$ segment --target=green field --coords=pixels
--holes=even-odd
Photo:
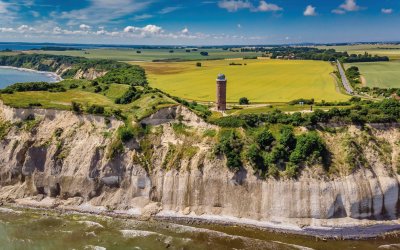
[[[346,64],[346,67],[355,66],[359,68],[362,75],[365,79],[365,83],[368,87],[391,88],[400,88],[400,61],[392,61],[388,62],[374,62],[362,63]]]
[[[335,70],[330,63],[318,61],[295,61],[273,60],[237,60],[233,61],[225,60],[217,61],[202,61],[202,67],[196,67],[194,62],[168,63],[140,63],[146,70],[151,86],[162,90],[173,95],[191,100],[206,101],[214,101],[216,93],[215,80],[218,73],[225,73],[228,79],[227,98],[227,102],[238,102],[240,97],[245,97],[249,98],[251,102],[267,103],[268,102],[286,102],[300,98],[313,98],[317,101],[338,101],[350,99],[349,97],[336,91],[334,78],[329,74]],[[241,66],[229,66],[231,62],[242,64]]]
[[[238,58],[259,56],[263,53],[247,52],[236,52],[220,49],[200,49],[197,51],[186,52],[186,49],[171,49],[175,52],[170,53],[170,49],[128,49],[119,48],[117,49],[92,49],[77,51],[29,51],[29,53],[76,56],[85,57],[91,59],[109,59],[121,61],[142,61],[165,60],[185,61],[192,60],[204,60],[232,58]],[[210,53],[208,56],[199,55],[202,51]],[[137,53],[138,50],[142,53]]]
[[[322,49],[334,49],[337,51],[342,52],[346,51],[350,54],[363,54],[366,52],[372,55],[387,56],[391,59],[394,60],[396,59],[400,59],[400,45],[382,44],[377,45],[373,44],[363,44],[361,45],[357,45],[335,46],[317,46],[317,48]]]
[[[100,93],[93,93],[93,87],[84,81],[80,81],[80,85],[88,86],[84,89],[80,88],[74,89],[69,89],[65,92],[32,91],[24,92],[16,92],[12,94],[0,94],[0,98],[6,105],[23,108],[29,107],[33,103],[40,103],[42,108],[69,110],[71,109],[71,103],[76,102],[81,104],[84,106],[96,105],[103,106],[107,111],[116,110],[121,110],[123,114],[132,119],[139,120],[151,114],[160,109],[168,106],[175,105],[175,101],[161,94],[148,93],[141,96],[141,98],[129,104],[115,104],[115,99],[121,96],[129,89],[129,85],[115,84],[109,84],[109,89]],[[72,83],[78,82],[74,80],[68,81],[68,80],[61,83],[67,88]]]

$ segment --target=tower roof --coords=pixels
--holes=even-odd
[[[224,74],[220,73],[219,75],[218,73],[217,80],[226,80],[226,78]]]

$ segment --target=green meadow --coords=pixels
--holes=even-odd
[[[365,80],[364,79],[364,84],[369,87],[390,88],[400,88],[400,61],[391,61],[389,62],[375,62],[361,63],[347,64],[346,67],[357,66]]]

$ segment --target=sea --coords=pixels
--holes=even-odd
[[[41,250],[54,249],[58,250],[67,249],[77,249],[116,250],[133,249],[137,250],[178,249],[198,250],[205,249],[209,250],[240,249],[275,249],[279,250],[294,249],[308,250],[313,249],[335,250],[356,249],[398,249],[396,248],[387,248],[389,244],[395,244],[399,242],[396,238],[376,239],[353,241],[327,240],[311,237],[292,235],[236,226],[224,225],[178,223],[169,221],[142,221],[131,218],[116,218],[105,215],[99,216],[64,212],[52,210],[43,210],[11,208],[0,207],[0,249],[36,249]]]
[[[58,76],[53,73],[49,72],[42,72],[24,69],[20,69],[9,67],[0,67],[0,89],[2,89],[14,83],[29,82],[57,82],[61,79]]]

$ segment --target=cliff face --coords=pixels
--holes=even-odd
[[[375,140],[382,140],[390,148],[388,155],[383,155],[381,148],[375,148],[372,140],[363,146],[364,160],[355,172],[329,179],[318,177],[318,168],[308,168],[298,180],[258,179],[249,167],[237,173],[230,172],[225,166],[224,159],[216,157],[211,153],[214,143],[213,139],[202,134],[206,131],[219,129],[206,123],[182,107],[174,107],[160,111],[142,122],[152,125],[153,133],[145,138],[137,138],[125,144],[123,153],[109,157],[116,131],[122,122],[114,120],[108,121],[101,117],[74,114],[66,111],[15,109],[0,105],[0,116],[5,132],[0,141],[0,200],[22,204],[75,209],[109,209],[147,216],[153,215],[226,216],[262,222],[281,223],[294,223],[298,225],[309,225],[342,226],[346,223],[366,223],[358,219],[371,219],[368,223],[383,219],[393,219],[398,217],[399,191],[399,179],[394,170],[398,159],[398,144],[400,133],[394,126],[371,129]],[[332,155],[332,164],[338,168],[347,166],[341,155],[345,149],[337,143],[344,135],[342,133],[324,135]],[[188,127],[184,132],[177,130],[172,123],[179,117]],[[363,133],[359,128],[351,127],[346,135],[360,137]]]

